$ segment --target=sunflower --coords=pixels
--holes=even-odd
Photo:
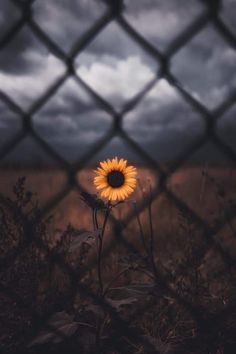
[[[94,179],[94,183],[97,189],[101,191],[101,196],[113,201],[119,201],[123,200],[129,196],[134,190],[136,186],[136,168],[132,166],[127,166],[127,161],[123,159],[119,159],[116,157],[112,159],[113,160],[108,159],[100,163],[100,165],[95,172],[97,175]]]

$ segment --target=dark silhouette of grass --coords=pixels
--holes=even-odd
[[[187,211],[179,208],[176,213],[176,229],[172,229],[172,234],[158,234],[155,224],[156,206],[150,203],[147,212],[146,223],[137,213],[136,224],[132,235],[127,229],[128,241],[132,247],[127,249],[122,243],[117,243],[106,256],[103,248],[106,244],[105,232],[111,237],[112,229],[106,229],[107,206],[90,194],[81,196],[94,217],[94,230],[79,229],[69,224],[61,231],[57,241],[52,242],[49,230],[54,221],[53,217],[42,218],[39,203],[35,194],[26,189],[26,177],[20,177],[14,186],[11,198],[1,195],[0,200],[0,262],[1,266],[0,277],[0,348],[5,353],[38,353],[44,350],[48,352],[77,352],[79,347],[82,353],[194,353],[235,353],[236,347],[235,335],[236,331],[236,290],[235,286],[236,274],[234,263],[229,267],[211,244],[207,243],[202,235],[203,231]],[[215,223],[223,219],[228,229],[222,236],[224,243],[219,243],[220,247],[232,245],[235,237],[234,224],[229,215],[229,207],[234,209],[234,201],[224,185],[206,171],[203,172],[205,191],[208,182],[214,192],[218,206]],[[167,247],[170,256],[159,253]],[[166,214],[171,205],[166,203]],[[115,209],[124,207],[118,204]],[[95,261],[98,250],[98,263]]]

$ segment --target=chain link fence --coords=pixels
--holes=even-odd
[[[149,207],[161,194],[166,196],[183,215],[187,215],[197,227],[201,228],[201,236],[205,243],[197,255],[196,265],[200,264],[209,249],[214,249],[224,262],[226,274],[234,272],[236,261],[215,239],[214,235],[225,227],[235,216],[235,205],[227,212],[227,221],[223,217],[212,227],[172,191],[167,186],[168,179],[201,147],[210,140],[235,164],[236,156],[232,148],[220,139],[216,133],[216,124],[221,118],[235,103],[236,91],[232,92],[216,110],[209,110],[192,95],[171,72],[170,64],[173,56],[210,23],[212,24],[228,46],[236,49],[236,37],[223,21],[220,16],[222,3],[218,0],[213,1],[209,0],[202,1],[206,9],[193,22],[172,41],[165,51],[161,52],[134,29],[123,15],[124,5],[122,0],[105,1],[107,8],[105,13],[82,37],[80,36],[69,53],[65,53],[41,27],[33,18],[33,5],[36,0],[21,1],[17,0],[10,0],[21,11],[21,17],[10,29],[0,42],[0,54],[7,44],[12,41],[25,24],[43,45],[53,54],[63,62],[67,68],[66,72],[53,83],[33,104],[29,110],[25,110],[17,104],[1,88],[0,98],[22,121],[23,129],[12,139],[7,142],[0,151],[1,160],[28,136],[35,140],[50,157],[62,166],[67,176],[67,184],[57,195],[50,199],[37,216],[39,224],[48,213],[75,188],[81,192],[85,191],[76,178],[77,173],[87,166],[88,162],[95,154],[117,136],[136,152],[147,165],[154,170],[159,181],[158,185],[136,206],[136,212],[132,209],[121,222],[113,217],[112,222],[112,228],[115,238],[108,246],[102,257],[106,258],[117,244],[122,245],[131,254],[143,260],[140,250],[125,238],[123,232],[138,215]],[[160,68],[155,78],[150,81],[133,99],[126,103],[121,112],[117,113],[113,106],[102,97],[83,80],[79,76],[75,69],[75,59],[98,35],[111,21],[116,21],[130,38],[157,62]],[[123,128],[122,121],[128,112],[132,111],[161,78],[165,78],[171,86],[175,88],[184,100],[205,120],[205,134],[192,144],[171,166],[168,172],[137,143],[130,136]],[[71,164],[59,155],[37,132],[32,123],[32,118],[57,92],[69,77],[73,77],[86,91],[95,103],[114,119],[112,128],[104,138],[91,145],[90,149],[75,163]],[[91,288],[84,285],[80,280],[82,275],[69,266],[59,254],[51,250],[41,238],[37,238],[27,221],[22,214],[21,219],[21,225],[27,237],[12,254],[5,259],[1,259],[1,268],[5,268],[21,255],[32,241],[45,253],[49,263],[53,265],[58,264],[69,277],[69,282],[67,298],[71,304],[79,292],[82,298],[87,298],[99,308],[103,309],[110,317],[114,327],[114,332],[107,340],[110,347],[110,353],[157,353],[166,352],[134,325],[135,320],[142,317],[144,313],[152,312],[153,301],[137,309],[130,320],[124,319],[113,305],[98,295]],[[216,352],[214,348],[220,337],[219,323],[224,323],[225,319],[230,317],[236,307],[235,302],[227,306],[222,310],[215,313],[207,313],[203,308],[176,291],[172,285],[171,274],[164,274],[156,265],[154,273],[155,286],[158,292],[164,293],[163,298],[171,298],[195,321],[197,330],[199,334],[198,340],[206,340],[206,334],[210,332],[209,347],[209,352]],[[73,346],[66,335],[48,322],[51,313],[41,316],[29,306],[22,292],[22,297],[15,293],[14,289],[1,285],[1,291],[4,296],[11,298],[20,306],[30,312],[34,319],[34,328],[26,336],[30,343],[38,331],[47,328],[54,331],[56,336],[62,337],[66,345],[61,347],[72,352],[82,352],[77,346]],[[14,211],[15,206],[11,204],[9,200],[3,198],[4,207]],[[17,353],[22,352],[38,352],[30,347],[17,349]],[[175,272],[180,273],[189,268],[192,259]],[[96,262],[93,259],[83,273],[90,272]],[[126,337],[128,349],[121,345],[119,340]],[[169,352],[184,353],[186,348],[181,347]],[[129,344],[135,342],[136,349]]]

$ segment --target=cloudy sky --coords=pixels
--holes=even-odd
[[[115,21],[111,21],[75,58],[75,69],[78,76],[118,112],[149,83],[156,77],[159,69],[159,63],[125,33],[124,29]],[[204,133],[205,125],[204,120],[163,77],[152,88],[138,105],[123,117],[123,127],[132,139],[139,144],[155,159],[173,160],[183,153],[187,147]],[[37,111],[33,114],[33,126],[36,132],[64,158],[70,161],[75,161],[81,158],[98,140],[103,138],[112,126],[112,116],[103,109],[74,78],[70,76],[55,94]],[[236,88],[236,53],[209,22],[200,32],[171,58],[171,72],[189,91],[198,100],[210,110],[217,109],[222,103]],[[32,32],[26,24],[11,40],[8,44],[0,47],[0,91],[5,93],[27,113],[40,96],[58,79],[67,71],[64,63],[47,48]],[[200,0],[126,0],[123,15],[130,25],[161,52],[165,53],[171,44],[194,20],[203,15],[206,9]],[[34,0],[33,11],[34,20],[65,53],[69,54],[74,44],[88,32],[95,22],[104,16],[108,9],[103,0]],[[0,151],[22,128],[20,117],[0,99]],[[45,152],[30,137],[26,137],[12,152],[5,156],[4,161],[24,161],[47,160]],[[18,8],[9,0],[2,0],[0,4],[0,43],[3,38],[20,19],[21,14]],[[229,111],[220,118],[217,127],[217,134],[236,150],[235,136],[236,130],[236,105],[232,105]],[[115,155],[123,155],[137,159],[135,153],[119,138],[115,138],[96,155],[95,159]],[[236,34],[236,0],[224,0],[221,17],[230,30]],[[201,154],[215,159],[220,155],[219,151],[208,148]]]

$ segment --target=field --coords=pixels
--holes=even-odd
[[[235,353],[236,309],[235,265],[236,255],[236,223],[234,219],[236,190],[236,171],[230,166],[197,165],[185,166],[170,176],[167,182],[168,194],[161,193],[138,214],[139,206],[159,184],[158,175],[148,167],[138,167],[139,179],[138,188],[127,203],[121,204],[112,210],[112,218],[108,222],[103,241],[103,256],[100,261],[102,284],[99,279],[98,262],[96,258],[96,238],[93,233],[92,211],[81,198],[78,187],[68,191],[65,172],[52,168],[46,170],[5,168],[0,171],[0,196],[8,197],[19,212],[17,215],[1,206],[2,241],[0,259],[3,269],[0,273],[1,288],[11,289],[9,293],[3,292],[0,308],[0,315],[3,320],[0,329],[1,347],[6,352],[14,352],[19,346],[27,348],[25,352],[36,353],[43,348],[53,352],[66,347],[70,337],[71,352],[80,345],[84,353],[122,353],[121,347],[126,345],[125,353],[214,353]],[[21,212],[32,224],[34,209],[42,211],[45,207],[45,212],[39,226],[33,223],[36,236],[47,246],[47,250],[40,248],[35,240],[17,253],[21,240],[24,244],[24,224],[19,218]],[[112,316],[80,292],[80,284],[110,303],[128,327],[125,335]],[[92,195],[96,192],[93,186],[93,170],[88,168],[77,174],[77,182]],[[37,327],[38,318],[51,318],[51,323],[66,337],[67,342],[49,328],[40,333]],[[68,267],[79,276],[80,281],[72,299],[69,290],[75,290],[67,273]],[[48,261],[48,252],[56,253],[66,265],[65,267],[55,261]],[[20,296],[30,305],[28,310],[18,303]],[[97,217],[101,225],[105,215],[101,211]],[[37,321],[32,315],[32,307],[36,312]],[[85,242],[77,242],[79,234]],[[52,214],[50,222],[45,221]],[[130,328],[137,330],[134,335]],[[16,293],[17,300],[11,295]],[[19,181],[24,176],[25,180]]]

